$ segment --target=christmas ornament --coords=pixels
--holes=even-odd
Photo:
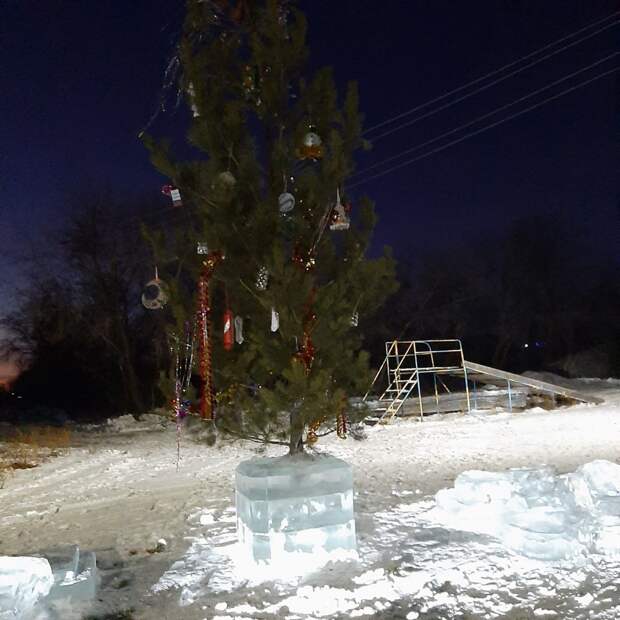
[[[200,116],[196,103],[195,90],[192,82],[189,82],[187,89],[188,94],[193,117],[196,118]]]
[[[303,160],[308,159],[317,160],[323,158],[323,148],[322,141],[318,134],[314,131],[314,127],[310,126],[308,131],[304,136],[302,145],[297,150],[297,154],[298,158]]]
[[[229,351],[233,348],[234,336],[233,315],[229,308],[224,312],[223,321],[223,344],[225,350]]]
[[[170,352],[174,354],[175,360],[175,381],[174,398],[172,402],[173,408],[175,415],[177,447],[177,461],[176,465],[178,470],[180,458],[181,420],[187,416],[189,411],[190,401],[182,399],[189,386],[191,378],[191,372],[193,364],[194,340],[194,336],[190,330],[188,322],[185,325],[185,342],[181,345],[177,336],[173,335],[175,346]],[[180,349],[184,350],[182,356]]]
[[[224,171],[218,175],[218,180],[219,184],[227,188],[232,188],[236,183],[236,179],[233,174],[229,171]]]
[[[245,65],[243,69],[242,85],[245,96],[247,100],[253,99],[257,91],[257,72],[255,68],[250,65]]]
[[[358,327],[359,321],[359,313],[356,311],[354,311],[351,317],[350,322],[351,326],[354,327]]]
[[[306,374],[309,374],[315,357],[315,349],[312,340],[311,333],[315,325],[317,318],[313,308],[316,294],[316,288],[313,288],[305,305],[305,309],[303,323],[303,328],[302,343],[295,355],[295,359],[303,364]]]
[[[293,210],[295,203],[295,198],[291,193],[287,192],[283,192],[278,199],[279,209],[281,214],[286,214]]]
[[[303,364],[307,375],[309,374],[315,357],[315,350],[309,330],[305,328],[302,338],[302,344],[295,356],[296,359]]]
[[[339,191],[337,188],[337,197],[336,204],[332,212],[331,218],[330,229],[336,231],[349,229],[350,225],[350,220],[346,213],[344,205],[341,204]]]
[[[279,328],[279,314],[273,307],[271,310],[271,330],[272,332],[276,332]]]
[[[322,419],[314,422],[309,425],[308,432],[306,438],[306,443],[311,446],[318,441],[318,437],[317,433],[323,421]]]
[[[145,285],[141,298],[142,303],[145,308],[152,310],[158,310],[163,308],[166,304],[169,297],[166,284],[158,278],[157,268],[155,268],[155,277]]]
[[[265,291],[268,285],[269,273],[266,267],[262,266],[259,270],[257,276],[256,284],[256,288],[260,291]]]
[[[213,251],[206,255],[198,283],[198,300],[197,319],[199,374],[201,379],[200,392],[200,414],[202,418],[214,420],[215,415],[215,401],[213,385],[212,356],[212,345],[210,315],[210,305],[209,282],[215,268],[224,257],[220,251]]]
[[[234,319],[234,328],[235,342],[240,345],[244,342],[243,331],[243,318],[237,315]]]
[[[162,193],[170,197],[172,201],[173,207],[180,207],[183,205],[181,197],[180,190],[171,185],[166,185],[162,187]]]
[[[205,255],[208,254],[208,246],[206,242],[197,242],[197,254],[201,255]]]
[[[336,426],[337,436],[342,439],[346,439],[347,435],[347,419],[343,410],[337,416]]]
[[[297,244],[293,251],[292,261],[306,272],[310,272],[314,268],[316,261],[313,249],[306,253],[302,252],[299,244]]]

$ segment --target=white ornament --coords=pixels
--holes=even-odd
[[[147,283],[141,298],[142,303],[145,308],[152,310],[158,310],[163,308],[166,304],[168,300],[168,294],[164,283],[157,278],[155,278]]]
[[[262,266],[259,270],[257,276],[256,284],[256,288],[260,291],[265,291],[268,285],[269,273],[266,267]]]
[[[232,187],[236,184],[236,180],[233,174],[229,171],[224,171],[218,175],[218,181],[223,185],[228,187]]]
[[[182,201],[180,191],[180,190],[175,188],[170,190],[170,195],[174,207],[178,207],[182,206]]]
[[[316,147],[322,144],[321,138],[314,132],[310,131],[305,134],[303,142],[305,147]]]
[[[237,344],[241,344],[244,342],[243,331],[243,318],[240,316],[235,316],[234,321],[234,328],[235,340]]]
[[[293,195],[289,192],[285,192],[279,195],[278,201],[280,213],[284,214],[290,212],[294,208],[295,204],[295,199]]]
[[[190,82],[188,86],[187,90],[190,100],[190,105],[194,119],[200,116],[197,106],[195,102],[195,90],[192,82]]]
[[[356,311],[352,314],[350,323],[352,327],[357,327],[359,322],[359,313]]]
[[[272,308],[271,313],[271,330],[272,332],[276,332],[279,328],[279,315],[274,308]]]
[[[201,255],[205,255],[208,254],[208,247],[206,242],[197,242],[197,254]]]

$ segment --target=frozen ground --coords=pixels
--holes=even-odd
[[[500,471],[515,467],[551,466],[558,474],[574,471],[582,464],[602,458],[620,464],[620,381],[580,380],[577,386],[606,398],[604,405],[508,413],[431,416],[422,423],[409,419],[370,429],[367,441],[324,439],[318,447],[353,464],[359,562],[336,562],[300,580],[277,581],[239,569],[235,555],[234,468],[239,460],[254,455],[252,444],[211,448],[182,439],[180,468],[177,472],[175,429],[120,424],[104,432],[84,431],[77,436],[81,446],[35,469],[17,471],[0,491],[0,554],[28,554],[71,544],[96,551],[102,579],[96,613],[133,609],[134,619],[332,618],[367,617],[423,619],[542,618],[592,618],[604,620],[620,619],[620,558],[592,553],[581,561],[543,562],[523,557],[487,535],[451,528],[431,516],[436,491],[453,486],[456,476],[467,469]]]

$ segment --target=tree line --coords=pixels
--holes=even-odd
[[[75,212],[44,253],[26,257],[27,275],[19,290],[16,308],[1,320],[7,337],[2,343],[2,355],[20,359],[23,370],[11,388],[29,404],[59,409],[77,421],[128,413],[137,415],[168,403],[169,395],[164,385],[171,363],[165,311],[149,311],[140,304],[144,284],[154,276],[154,259],[144,234],[144,226],[172,234],[184,225],[186,213],[172,209],[153,214],[152,197],[123,200],[104,192],[90,192],[74,198]],[[597,254],[563,221],[537,215],[517,221],[502,234],[447,251],[437,250],[415,257],[397,253],[400,289],[389,298],[380,314],[366,321],[361,307],[359,327],[374,365],[381,364],[385,341],[397,339],[462,338],[467,358],[508,370],[549,370],[566,375],[566,358],[583,352],[598,356],[600,373],[616,377],[620,372],[620,280],[616,263],[602,252]]]

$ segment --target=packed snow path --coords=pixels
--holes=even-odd
[[[255,455],[251,444],[209,448],[186,437],[182,440],[180,468],[177,472],[175,429],[139,431],[130,423],[124,432],[84,432],[77,435],[83,445],[36,469],[17,471],[0,492],[0,553],[23,555],[71,543],[96,551],[104,577],[100,593],[102,611],[134,608],[134,618],[332,618],[366,616],[397,618],[620,618],[620,563],[598,558],[577,569],[571,566],[549,566],[517,556],[492,538],[425,525],[424,514],[433,504],[432,497],[440,488],[451,487],[458,473],[472,469],[499,471],[514,467],[553,466],[558,473],[573,471],[583,464],[600,458],[620,463],[620,381],[578,382],[607,400],[602,406],[582,405],[548,412],[537,409],[519,413],[429,416],[425,421],[399,420],[392,425],[371,428],[366,441],[324,439],[318,447],[352,463],[357,494],[355,502],[360,559],[359,564],[335,564],[299,583],[254,582],[235,573],[232,559],[235,526],[233,499],[234,469],[239,460]],[[162,537],[169,543],[162,553],[151,553]]]

